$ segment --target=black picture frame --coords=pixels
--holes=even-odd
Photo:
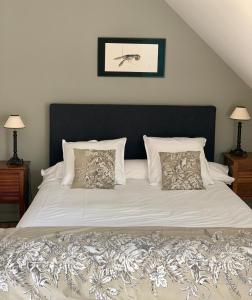
[[[98,37],[98,76],[119,77],[165,77],[165,59],[166,43],[166,39],[162,38],[124,38],[102,37]],[[142,56],[133,51],[128,54],[127,49],[124,55],[114,55],[113,60],[118,60],[119,64],[115,67],[115,62],[108,67],[107,67],[109,58],[105,61],[109,54],[106,55],[106,44],[110,47],[108,51],[118,51],[115,49],[124,49],[124,44],[126,49],[128,48],[135,49],[130,44],[136,44],[136,48],[141,53],[145,53]],[[149,71],[133,70],[135,71],[124,70],[120,71],[119,68],[124,65],[124,68],[132,69],[132,63],[135,63],[133,67],[136,69],[138,68],[137,64],[139,59],[140,62],[141,57],[147,58],[147,51],[151,59],[152,65],[150,63],[143,65],[142,61],[142,69],[149,69]],[[112,57],[109,61],[112,62]],[[104,69],[106,65],[107,70]]]

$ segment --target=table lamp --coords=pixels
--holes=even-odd
[[[6,128],[10,129],[14,129],[13,132],[13,157],[9,159],[7,163],[10,165],[22,165],[23,163],[23,159],[20,159],[17,154],[17,130],[15,129],[21,129],[25,127],[25,126],[20,116],[18,115],[10,115],[7,120],[4,126]]]
[[[238,120],[238,124],[237,141],[237,145],[236,149],[232,150],[230,153],[237,156],[242,156],[246,155],[246,151],[244,151],[241,147],[241,136],[242,122],[240,121],[250,120],[250,116],[248,111],[246,107],[241,106],[237,106],[234,110],[230,116],[230,118],[234,120]]]

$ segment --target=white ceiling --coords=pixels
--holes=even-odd
[[[226,62],[227,66],[228,64],[252,89],[252,0],[165,0],[186,23]]]

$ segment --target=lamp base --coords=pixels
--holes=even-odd
[[[235,149],[230,151],[230,154],[235,156],[246,157],[247,156],[247,152],[241,149],[242,148],[237,148]]]
[[[8,160],[7,164],[9,165],[22,166],[23,164],[23,159],[19,159],[18,157],[12,157],[12,158]]]

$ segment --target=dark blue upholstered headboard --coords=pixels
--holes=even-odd
[[[123,105],[77,104],[50,104],[50,166],[62,160],[62,149],[61,145],[62,139],[69,141],[75,141],[95,139],[99,140],[126,137],[128,138],[125,151],[125,159],[141,159],[146,158],[146,155],[142,136],[145,134],[149,136],[168,137],[205,137],[207,140],[205,151],[206,156],[209,161],[214,161],[215,123],[216,108],[213,106],[181,106],[159,105]]]

